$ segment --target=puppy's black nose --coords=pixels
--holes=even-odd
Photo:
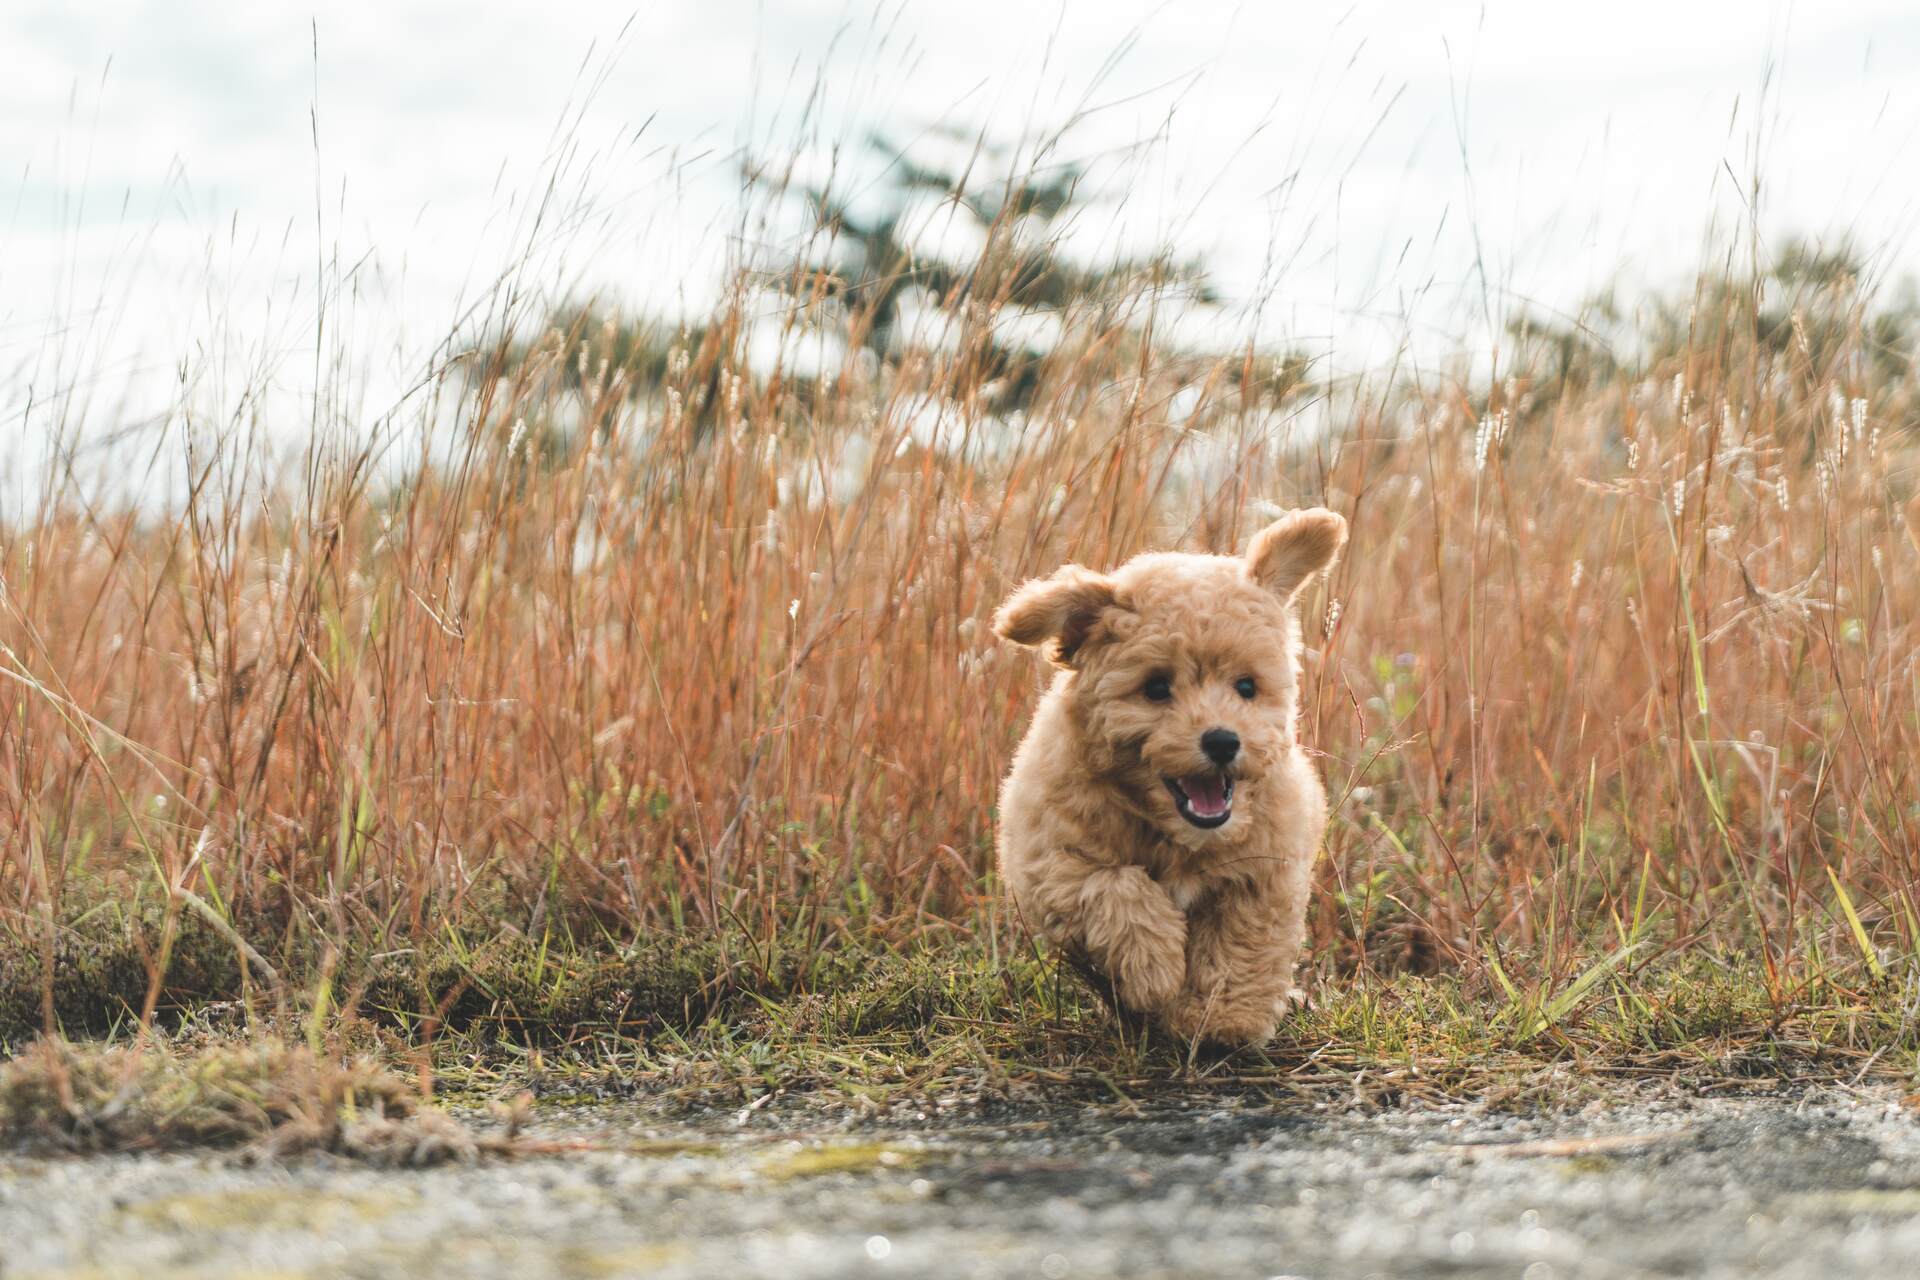
[[[1224,767],[1232,762],[1239,752],[1241,743],[1238,735],[1229,729],[1215,728],[1202,733],[1200,743],[1203,752],[1216,764]]]

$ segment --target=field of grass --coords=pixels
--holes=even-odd
[[[819,1081],[877,1093],[944,1082],[1138,1081],[1174,1072],[1353,1092],[1526,1089],[1540,1075],[1860,1078],[1920,1071],[1916,613],[1914,313],[1843,253],[1746,247],[1673,296],[1607,300],[1574,319],[1517,320],[1454,367],[1403,359],[1357,375],[1298,351],[1195,350],[1155,335],[1180,286],[1138,263],[1047,302],[1018,201],[1006,201],[980,262],[933,282],[934,341],[865,341],[918,268],[903,258],[870,290],[811,266],[741,282],[697,327],[573,318],[468,344],[371,436],[324,431],[276,454],[246,397],[182,406],[171,433],[190,480],[178,503],[95,502],[56,465],[39,505],[0,530],[0,1042],[238,1021],[329,1044],[366,1037],[428,1072],[566,1051],[570,1072],[743,1096]],[[1334,801],[1310,924],[1312,1010],[1264,1057],[1209,1064],[1111,1021],[1078,982],[1035,955],[996,900],[991,857],[995,790],[1044,674],[1030,656],[996,645],[985,620],[1011,585],[1066,560],[1105,566],[1150,546],[1229,551],[1278,510],[1310,503],[1347,515],[1351,550],[1307,603],[1304,726]]]

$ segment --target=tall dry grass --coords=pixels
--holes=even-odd
[[[1903,334],[1844,263],[1794,269],[1704,274],[1689,298],[1502,337],[1491,376],[1425,371],[1300,380],[1250,349],[1201,356],[1152,339],[1153,290],[1061,313],[1061,339],[1024,371],[1031,394],[1016,411],[989,345],[1009,295],[974,288],[942,299],[950,340],[877,359],[857,349],[803,375],[748,348],[828,318],[857,332],[860,309],[813,276],[739,290],[697,330],[636,335],[590,320],[441,369],[416,458],[395,468],[391,445],[309,451],[279,469],[260,466],[243,423],[187,459],[191,491],[179,504],[96,506],[57,483],[0,547],[0,931],[40,940],[84,913],[211,917],[267,954],[292,939],[400,947],[445,931],[623,936],[655,928],[853,922],[885,932],[988,925],[994,793],[1043,672],[992,640],[985,619],[1010,585],[1065,560],[1108,565],[1148,546],[1230,551],[1280,507],[1325,503],[1353,522],[1352,548],[1307,610],[1305,725],[1335,799],[1312,924],[1319,965],[1567,974],[1625,946],[1733,948],[1762,957],[1784,992],[1806,974],[1868,973],[1917,942],[1915,552],[1899,508],[1911,485],[1914,376]]]

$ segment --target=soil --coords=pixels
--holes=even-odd
[[[935,1111],[821,1122],[818,1112],[732,1111],[672,1123],[616,1105],[542,1109],[531,1135],[549,1154],[415,1170],[380,1169],[322,1156],[282,1163],[211,1153],[91,1157],[0,1156],[0,1276],[326,1276],[1002,1277],[1782,1277],[1910,1274],[1920,1253],[1920,1121],[1895,1094],[1831,1091],[1790,1097],[1685,1098],[1617,1104],[1569,1115],[1513,1115],[1471,1105],[1347,1113],[1205,1096],[1101,1107],[1028,1104],[960,1116]]]

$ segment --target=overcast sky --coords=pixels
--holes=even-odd
[[[810,166],[875,124],[909,140],[944,122],[1008,138],[1073,122],[1059,154],[1092,163],[1095,181],[1123,201],[1081,225],[1090,245],[1171,238],[1211,259],[1229,298],[1258,305],[1261,338],[1316,346],[1338,367],[1355,367],[1408,335],[1468,350],[1487,333],[1481,300],[1567,307],[1612,280],[1682,279],[1709,243],[1739,232],[1757,159],[1765,233],[1851,234],[1895,273],[1911,264],[1920,198],[1920,9],[1904,3],[1450,3],[1041,2],[846,4],[831,0],[722,0],[524,5],[404,0],[331,6],[315,18],[280,4],[14,2],[0,19],[0,415],[18,432],[28,382],[38,398],[84,384],[107,420],[164,401],[166,376],[210,352],[249,370],[311,353],[316,263],[351,296],[344,313],[372,400],[390,392],[520,251],[556,168],[561,178],[523,281],[550,296],[596,292],[654,310],[701,304],[736,241],[740,157],[797,154]]]

